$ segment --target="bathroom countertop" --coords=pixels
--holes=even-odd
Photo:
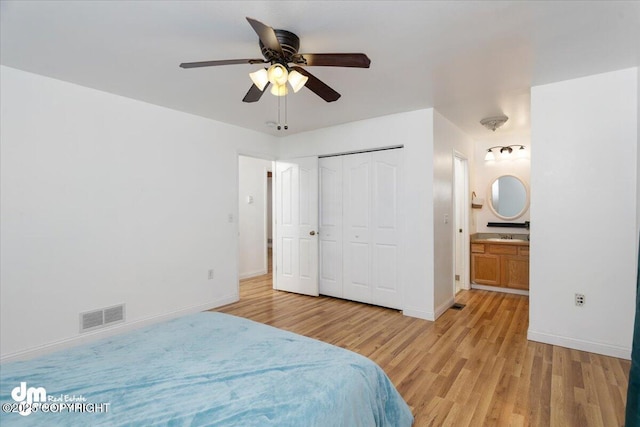
[[[512,237],[512,239],[504,238],[500,237],[506,234],[494,233],[475,233],[470,236],[471,243],[482,243],[501,244],[524,245],[529,245],[530,243],[528,234],[507,234]]]

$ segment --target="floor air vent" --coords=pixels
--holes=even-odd
[[[80,313],[80,332],[85,332],[104,327],[117,323],[124,322],[125,318],[125,304],[118,305],[88,312]]]

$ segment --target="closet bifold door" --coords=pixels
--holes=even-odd
[[[320,254],[319,275],[319,294],[343,298],[343,281],[342,276],[343,264],[342,219],[343,211],[342,207],[343,201],[343,155],[319,159],[319,195],[320,199],[319,220],[319,250]]]
[[[401,188],[401,149],[394,149],[343,156],[343,292],[344,298],[394,308],[401,308],[401,294],[399,282],[399,257],[401,212],[399,192]]]
[[[373,298],[372,303],[378,305],[400,309],[402,304],[400,284],[400,271],[399,266],[400,254],[402,211],[400,192],[402,188],[402,149],[397,149],[373,152],[371,161],[372,177],[371,189],[372,193],[371,220],[371,247],[372,255],[371,278]]]
[[[371,183],[371,153],[360,153],[351,155],[343,156],[343,285],[344,297],[351,300],[368,303],[373,303],[371,272],[372,255],[371,250],[371,198],[372,194]]]

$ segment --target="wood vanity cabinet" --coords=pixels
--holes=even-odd
[[[529,247],[527,243],[505,242],[471,242],[471,280],[473,283],[492,286],[524,290],[529,290]]]

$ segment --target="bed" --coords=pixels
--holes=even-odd
[[[385,373],[368,358],[332,345],[245,319],[217,312],[205,312],[182,317],[131,332],[30,360],[7,363],[0,366],[1,425],[132,426],[305,426],[411,426],[413,421],[412,413]],[[45,402],[29,413],[28,400]],[[17,409],[28,413],[21,416]]]

